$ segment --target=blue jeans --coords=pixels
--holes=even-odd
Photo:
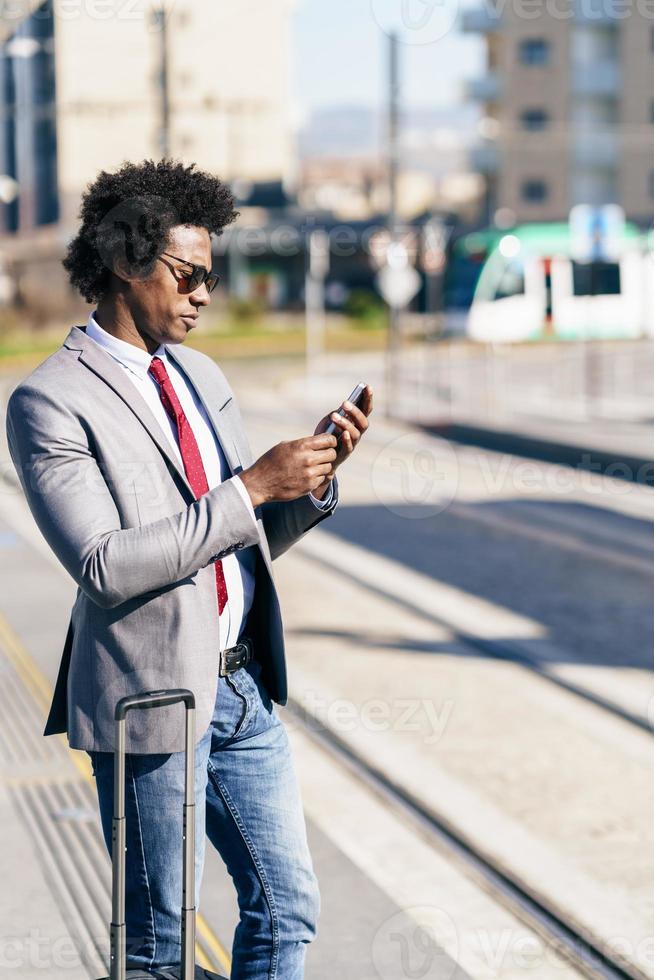
[[[261,665],[256,660],[220,680],[211,726],[196,745],[195,768],[196,820],[196,903],[198,907],[206,835],[220,854],[236,887],[240,916],[233,940],[231,980],[302,980],[307,945],[315,936],[321,902],[307,842],[303,810],[287,733],[260,678]],[[126,755],[126,909],[128,968],[163,969],[179,964],[181,956],[182,824],[184,753],[152,755],[130,754]],[[113,753],[89,752],[96,781],[105,844],[110,852],[113,802]]]

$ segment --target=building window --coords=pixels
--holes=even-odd
[[[650,101],[649,109],[649,113],[650,123],[654,124],[654,101]]]
[[[650,198],[654,200],[654,171],[650,171],[649,176],[649,194]]]
[[[654,27],[650,27],[650,51],[654,53]]]
[[[542,203],[548,198],[548,188],[546,182],[540,179],[530,179],[522,182],[521,193],[522,198],[525,202],[532,203]]]
[[[528,38],[522,40],[519,45],[519,60],[523,65],[532,66],[544,66],[550,63],[550,45],[549,41],[543,38]]]
[[[530,131],[541,131],[547,128],[549,124],[549,115],[544,109],[538,108],[530,108],[522,111],[520,115],[520,122],[523,129]]]

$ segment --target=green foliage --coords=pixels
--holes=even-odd
[[[355,289],[349,294],[344,307],[344,313],[356,321],[358,326],[364,328],[377,328],[382,325],[385,320],[386,314],[385,306],[378,296],[370,290],[362,289]]]
[[[265,309],[263,302],[259,299],[255,298],[241,298],[234,296],[229,298],[228,311],[231,319],[237,323],[243,325],[249,325],[260,319]]]

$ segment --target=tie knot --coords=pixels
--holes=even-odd
[[[148,371],[160,385],[168,380],[168,374],[162,360],[158,357],[153,357],[150,364]]]

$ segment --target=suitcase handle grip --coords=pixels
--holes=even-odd
[[[142,693],[125,696],[117,702],[114,716],[116,721],[123,721],[128,711],[134,708],[147,709],[171,705],[183,701],[186,706],[187,710],[195,708],[195,697],[192,691],[185,689],[169,689]]]

